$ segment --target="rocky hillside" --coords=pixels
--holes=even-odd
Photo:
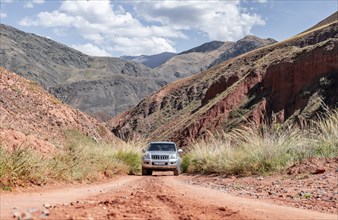
[[[176,53],[164,52],[163,53],[152,55],[131,56],[124,56],[120,57],[121,59],[128,60],[143,64],[151,68],[154,68],[159,66],[164,63],[171,58],[176,55]]]
[[[268,45],[277,42],[272,39],[261,39],[257,37],[253,36],[246,36],[246,37],[236,42],[228,42],[214,41],[203,44],[199,46],[183,52],[173,57],[163,64],[155,69],[159,72],[165,77],[174,78],[174,79],[187,77],[205,70],[219,63],[237,56],[260,47]]]
[[[167,80],[161,78],[157,72],[143,65],[134,62],[126,61],[117,58],[99,57],[92,57],[51,40],[34,34],[26,33],[0,23],[0,39],[1,43],[0,54],[0,65],[26,78],[37,82],[45,88],[70,105],[95,116],[99,115],[103,116],[102,120],[110,118],[114,115],[135,105],[143,98],[160,88],[167,83]]]
[[[62,148],[67,131],[76,130],[85,135],[90,137],[99,142],[104,141],[113,143],[121,141],[108,130],[106,126],[94,119],[79,111],[68,106],[48,93],[35,82],[23,78],[12,72],[0,67],[0,146],[5,148],[12,149],[19,147],[28,147],[43,153],[48,153],[56,150]]]
[[[238,125],[252,121],[259,123],[267,122],[272,120],[282,122],[289,120],[298,121],[305,120],[310,117],[321,108],[322,101],[327,105],[334,108],[338,108],[338,35],[338,21],[314,29],[310,31],[296,36],[285,41],[261,48],[224,62],[208,70],[194,76],[171,83],[141,102],[134,108],[119,115],[109,122],[113,132],[120,137],[128,139],[141,136],[154,140],[172,140],[181,145],[186,145],[191,141],[200,138],[220,129],[228,130]]]

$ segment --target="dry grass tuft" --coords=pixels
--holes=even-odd
[[[182,164],[182,171],[190,173],[201,173],[208,174],[212,173],[234,175],[243,175],[262,174],[281,171],[290,165],[310,157],[328,157],[330,158],[338,156],[338,110],[333,110],[325,117],[320,117],[319,120],[311,122],[305,129],[301,129],[297,126],[274,124],[270,126],[265,125],[261,126],[240,128],[233,131],[231,133],[215,136],[206,141],[202,141],[195,143],[184,157]]]
[[[48,157],[37,154],[25,147],[19,148],[11,152],[6,151],[0,145],[0,187],[3,189],[9,189],[14,186],[25,186],[28,184],[41,185],[52,182],[59,181],[67,182],[82,181],[94,181],[104,176],[109,177],[114,175],[123,173],[134,174],[139,172],[141,164],[141,143],[123,143],[118,146],[112,146],[106,143],[97,143],[92,139],[82,134],[76,130],[66,130],[67,144],[57,153]]]

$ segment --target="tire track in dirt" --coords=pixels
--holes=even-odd
[[[162,219],[229,219],[231,216],[231,219],[243,219],[237,212],[227,208],[223,206],[218,206],[211,204],[207,204],[200,201],[196,201],[186,194],[177,192],[176,189],[165,184],[163,177],[157,177],[145,180],[152,183],[148,184],[151,188],[156,189],[156,199],[165,207],[172,213],[173,218],[168,218],[162,217]],[[172,178],[178,178],[176,177],[169,177]]]
[[[88,198],[82,202],[67,206],[62,206],[58,205],[51,210],[50,215],[51,219],[86,219],[92,217],[95,219],[246,219],[241,217],[238,211],[234,211],[226,207],[209,204],[197,201],[182,193],[178,193],[174,188],[166,185],[163,180],[163,176],[148,176],[136,181],[125,184],[123,188],[112,190],[111,192]]]

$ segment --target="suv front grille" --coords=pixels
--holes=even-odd
[[[151,158],[157,160],[168,160],[169,159],[169,155],[151,155]]]

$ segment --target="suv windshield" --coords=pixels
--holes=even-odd
[[[150,144],[150,145],[148,150],[151,151],[176,151],[175,146],[174,144],[167,144],[157,143],[154,143]]]

